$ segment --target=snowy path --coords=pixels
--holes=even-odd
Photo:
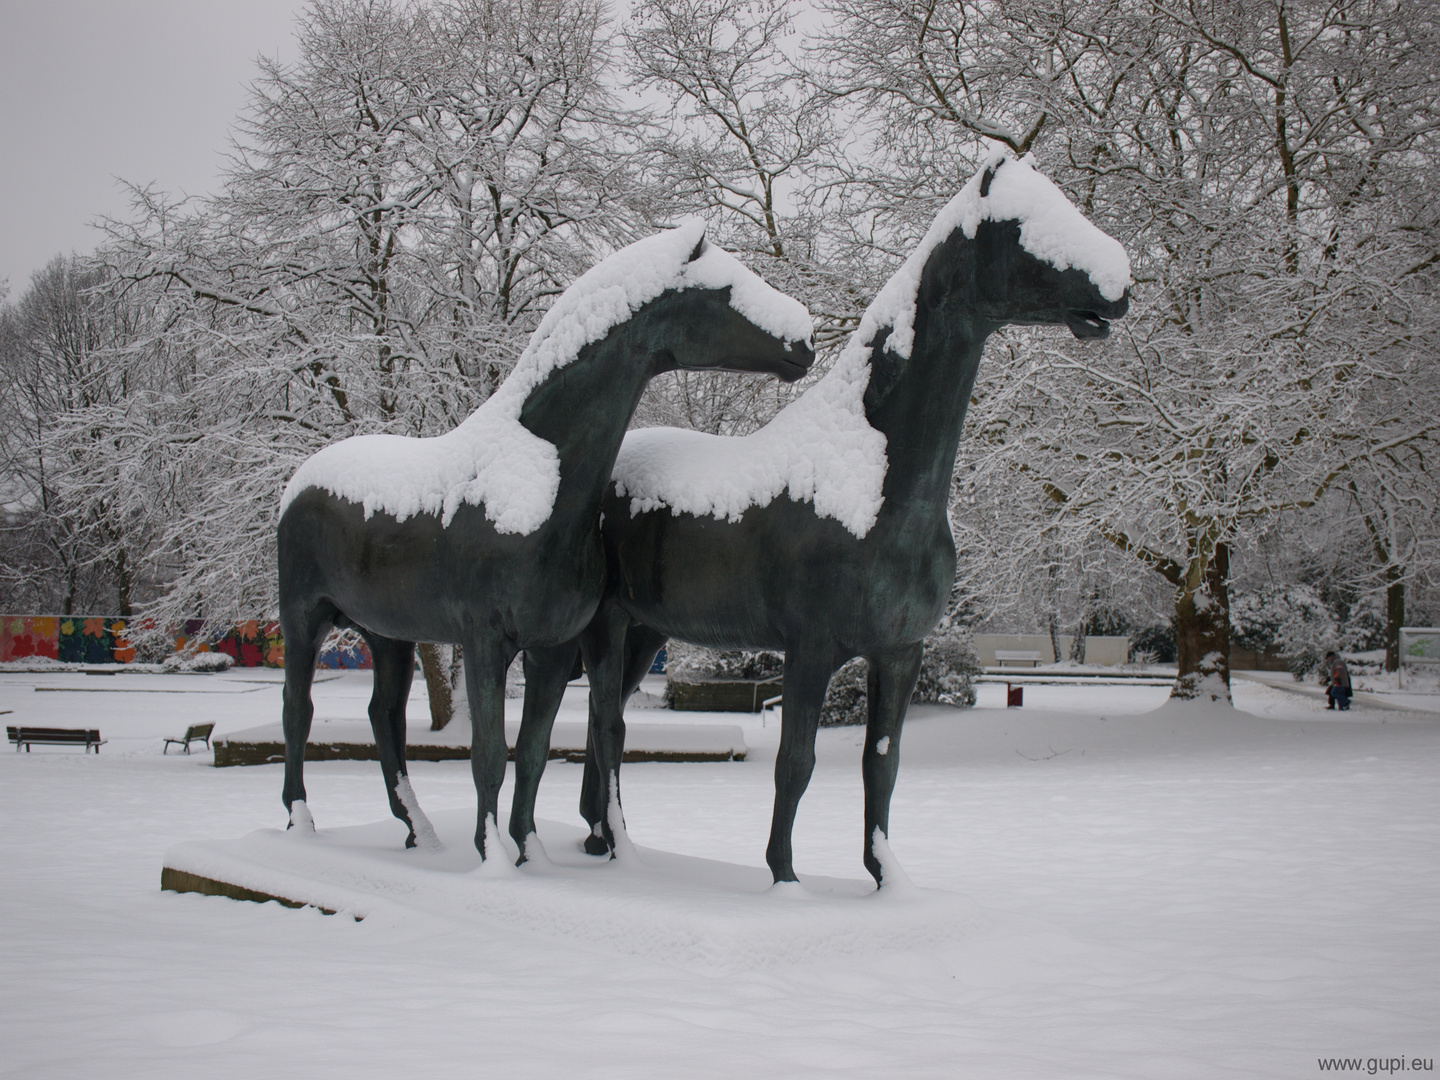
[[[99,758],[60,750],[0,755],[4,931],[0,975],[0,1075],[250,1077],[276,1071],[310,1076],[683,1077],[1283,1077],[1316,1075],[1318,1056],[1440,1057],[1440,725],[1359,708],[1341,720],[1279,689],[1236,682],[1241,712],[1229,717],[1144,717],[1166,693],[1153,687],[1027,687],[1025,710],[996,709],[1003,688],[985,686],[977,710],[915,709],[906,728],[891,845],[917,885],[952,892],[984,914],[975,927],[928,948],[709,972],[617,951],[624,913],[608,944],[429,913],[352,920],[157,890],[161,856],[176,841],[236,836],[282,823],[279,767],[209,769],[207,755],[160,757],[158,739],[201,717],[239,728],[278,708],[278,686],[247,694],[35,693],[32,687],[88,677],[0,674],[0,706],[12,722],[98,724],[110,741]],[[682,854],[762,867],[776,732],[747,720],[748,762],[626,766],[627,819],[637,844]],[[797,867],[805,874],[860,879],[859,730],[822,731],[819,764],[796,828]],[[322,829],[384,819],[384,794],[373,762],[309,765],[310,801]],[[415,790],[431,813],[474,808],[468,766],[458,762],[414,765]],[[575,823],[580,767],[552,762],[541,789],[540,816]],[[349,675],[317,687],[317,710],[360,716],[369,681]],[[746,919],[746,906],[776,899],[734,900],[724,924]]]

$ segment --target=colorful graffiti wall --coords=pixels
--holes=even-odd
[[[125,664],[134,662],[136,653],[127,636],[127,620],[104,616],[56,616],[0,615],[0,662],[42,658],[70,663]],[[175,652],[188,648],[198,652],[218,651],[230,655],[240,667],[284,667],[284,645],[278,623],[252,620],[235,624],[219,637],[196,638],[205,625],[199,620],[190,620],[174,638]],[[335,634],[322,651],[316,665],[323,668],[370,669],[372,660],[363,642],[351,643]],[[153,628],[140,619],[132,624],[135,630]]]

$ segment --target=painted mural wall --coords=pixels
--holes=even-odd
[[[127,621],[116,617],[84,615],[64,616],[0,615],[0,662],[42,658],[68,663],[127,664],[134,662],[136,653],[127,636],[130,631],[151,628],[144,620]],[[174,651],[190,648],[198,652],[224,652],[232,657],[238,667],[284,667],[284,644],[278,623],[252,620],[231,625],[222,636],[196,640],[204,625],[201,620],[190,620],[174,637]],[[335,636],[322,651],[316,665],[323,668],[348,669],[371,668],[371,658],[363,642],[351,645]]]

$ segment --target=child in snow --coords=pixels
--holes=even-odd
[[[1349,709],[1352,690],[1348,669],[1343,659],[1333,652],[1327,652],[1325,656],[1325,668],[1327,675],[1327,710],[1338,709],[1343,712]]]

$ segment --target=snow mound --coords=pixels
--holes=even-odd
[[[320,450],[300,466],[284,490],[281,514],[300,492],[315,487],[362,506],[366,518],[383,511],[402,521],[417,514],[437,514],[447,526],[461,504],[481,505],[499,532],[529,534],[549,519],[560,481],[558,453],[554,445],[530,432],[519,421],[524,402],[551,374],[574,361],[584,347],[600,339],[666,290],[691,288],[730,289],[730,306],[759,327],[786,341],[810,341],[813,320],[802,304],[769,286],[731,254],[704,241],[704,222],[694,218],[671,230],[641,240],[607,257],[575,281],[545,315],[510,375],[488,400],[452,431],[430,439],[381,434],[354,436]],[[702,254],[689,260],[699,245]]]
[[[736,521],[752,506],[765,506],[784,492],[797,501],[811,501],[818,516],[834,518],[859,539],[865,536],[878,518],[887,464],[885,437],[869,425],[862,405],[870,374],[869,347],[883,328],[891,328],[883,346],[904,358],[911,354],[920,275],[932,252],[958,228],[973,239],[981,220],[1019,220],[1021,246],[1060,269],[1085,270],[1105,297],[1117,301],[1131,282],[1128,256],[1121,245],[1086,219],[1051,181],[1036,170],[1030,156],[1017,160],[999,151],[939,213],[920,243],[872,301],[829,373],[760,430],[743,437],[725,437],[671,428],[642,429],[626,435],[614,472],[617,494],[630,497],[631,515],[666,507],[673,512]],[[986,195],[979,193],[987,170],[992,176]]]
[[[494,877],[484,871],[472,843],[474,811],[459,809],[437,813],[432,819],[444,848],[433,852],[402,849],[403,824],[391,820],[319,832],[304,846],[286,842],[285,833],[264,829],[238,839],[183,843],[171,847],[163,860],[168,867],[331,910],[413,926],[418,916],[442,917],[476,927],[498,925],[621,955],[637,956],[709,973],[822,962],[839,957],[953,946],[975,938],[989,926],[990,916],[961,894],[912,887],[903,897],[889,886],[877,892],[872,881],[806,876],[803,889],[773,890],[769,870],[643,848],[630,864],[591,858],[578,850],[584,830],[547,821],[538,823],[548,857],[516,868],[505,859]],[[503,836],[504,825],[487,820]]]

